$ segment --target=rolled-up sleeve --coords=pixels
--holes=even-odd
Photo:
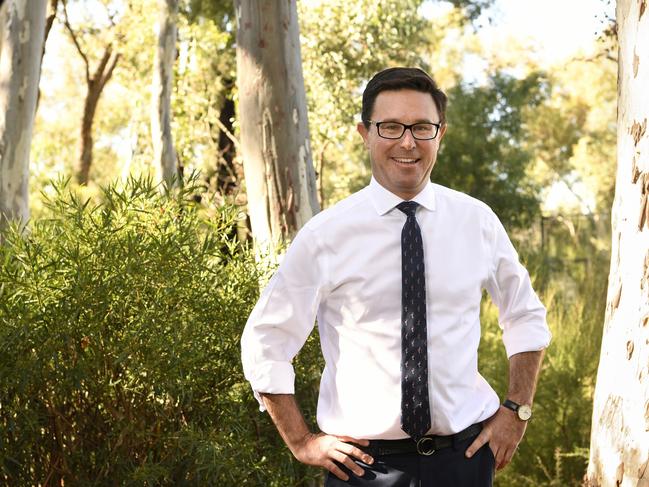
[[[503,341],[508,357],[521,352],[542,350],[550,344],[551,334],[547,325],[545,308],[534,291],[527,270],[520,264],[518,256],[503,226],[494,214],[492,219],[491,234],[492,265],[486,287],[493,301],[499,309],[499,323],[503,331]]]
[[[295,377],[292,361],[303,346],[314,326],[317,309],[319,304],[322,276],[319,255],[314,234],[305,226],[295,237],[276,273],[263,291],[246,324],[241,339],[243,369],[246,378],[250,383],[255,396],[259,402],[261,411],[266,410],[259,393],[286,394],[293,394]]]

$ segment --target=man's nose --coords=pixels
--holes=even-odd
[[[412,134],[411,129],[406,129],[402,137],[400,142],[400,146],[405,149],[411,149],[415,148],[416,144],[416,142]]]

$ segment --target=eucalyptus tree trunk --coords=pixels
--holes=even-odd
[[[319,210],[310,146],[305,91],[302,71],[297,13],[295,0],[235,0],[237,22],[237,79],[239,91],[239,115],[244,172],[253,237],[260,246],[271,246],[294,235],[299,228]]]
[[[589,465],[585,483],[589,486],[649,487],[649,134],[646,129],[649,116],[649,98],[646,93],[649,82],[649,14],[646,1],[618,0],[616,13],[619,39],[617,154],[618,164],[612,219],[612,253],[604,333],[595,393]]]
[[[2,46],[4,38],[6,25],[8,22],[8,17],[6,16],[8,11],[8,2],[4,0],[0,0],[0,58],[2,54]]]
[[[25,223],[29,216],[28,197],[29,157],[37,99],[45,28],[46,0],[6,0],[1,8],[2,36],[0,44],[0,229],[4,227],[8,220],[17,220]]]
[[[158,39],[155,53],[152,89],[152,104],[151,125],[154,154],[154,161],[158,174],[158,179],[163,181],[170,186],[176,183],[179,177],[176,156],[171,129],[171,97],[173,74],[173,67],[176,56],[176,49],[178,0],[159,0],[159,17],[157,27],[157,33]]]

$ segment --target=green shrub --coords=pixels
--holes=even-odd
[[[131,180],[122,188],[105,188],[97,201],[82,199],[62,184],[47,202],[44,213],[25,235],[10,229],[0,247],[0,485],[146,485],[292,486],[313,485],[323,472],[295,462],[266,414],[261,414],[241,371],[239,340],[245,321],[257,298],[259,286],[273,270],[268,264],[257,264],[250,250],[235,239],[236,207],[194,204],[192,184],[165,197],[149,181]],[[594,384],[605,301],[607,261],[595,258],[591,272],[540,273],[541,297],[547,306],[554,339],[546,357],[538,389],[533,420],[512,464],[496,476],[496,485],[578,486],[585,470]],[[507,362],[497,325],[497,310],[486,301],[483,306],[483,339],[480,352],[480,370],[503,397],[507,386]],[[297,395],[308,422],[313,422],[322,360],[315,332],[296,361]],[[543,260],[531,269],[547,267]]]
[[[270,268],[255,263],[254,255],[233,237],[238,211],[234,207],[196,204],[192,197],[196,190],[191,184],[169,195],[163,195],[148,180],[131,180],[122,188],[104,188],[98,200],[82,200],[63,183],[46,203],[45,216],[32,224],[26,235],[9,229],[0,248],[0,484],[17,485],[130,485],[298,485],[319,473],[292,461],[266,414],[261,415],[241,372],[239,338],[248,315],[257,298],[259,282],[267,278]],[[301,374],[300,388],[309,391],[317,387],[317,373]],[[313,411],[312,399],[304,401],[307,411]]]
[[[530,421],[524,438],[510,465],[496,475],[495,486],[580,487],[587,467],[594,388],[600,350],[606,295],[608,262],[604,259],[593,259],[594,273],[573,279],[566,275],[550,272],[546,289],[539,287],[539,294],[548,311],[548,324],[554,336],[545,356],[535,399],[534,414]],[[480,369],[485,377],[503,399],[507,391],[508,381],[508,364],[499,329],[497,309],[490,301],[484,301],[482,308],[483,337],[480,349]]]

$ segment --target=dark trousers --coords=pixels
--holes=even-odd
[[[387,455],[375,457],[374,464],[368,465],[356,460],[358,465],[365,469],[364,476],[358,477],[345,468],[340,466],[350,477],[348,481],[342,481],[328,471],[325,482],[325,487],[351,486],[386,487],[492,487],[494,475],[494,456],[487,443],[470,458],[465,458],[465,451],[476,437],[472,437],[465,440],[458,442],[454,446],[438,450],[428,457],[414,453]]]

